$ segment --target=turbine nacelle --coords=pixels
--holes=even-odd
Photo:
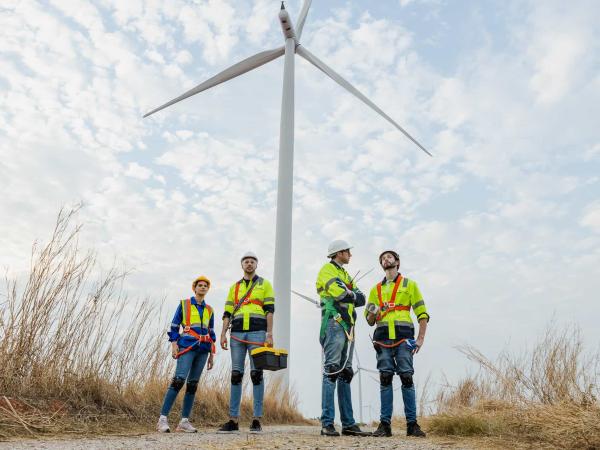
[[[278,15],[284,36],[286,40],[290,38],[297,40],[295,31],[290,17],[282,2],[281,8]]]

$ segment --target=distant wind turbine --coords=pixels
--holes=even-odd
[[[279,17],[286,45],[278,48],[261,52],[235,64],[172,100],[142,116],[146,117],[185,99],[261,66],[284,55],[284,69],[279,151],[278,181],[275,250],[274,271],[274,286],[277,297],[277,318],[275,322],[275,340],[278,346],[289,349],[291,324],[290,317],[291,257],[293,175],[294,123],[294,55],[298,54],[319,69],[329,77],[361,100],[392,124],[425,153],[432,157],[430,152],[397,123],[357,89],[299,43],[310,5],[312,0],[305,0],[299,15],[296,31],[282,1]],[[289,371],[285,371],[283,382],[285,387],[289,386]]]

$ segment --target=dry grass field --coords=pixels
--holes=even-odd
[[[0,300],[0,439],[29,438],[39,439],[44,435],[83,435],[138,431],[146,433],[152,429],[171,376],[172,362],[169,358],[161,312],[147,299],[130,300],[124,293],[121,285],[128,272],[114,267],[102,271],[93,253],[82,251],[79,244],[80,227],[73,223],[77,210],[60,212],[50,239],[46,245],[34,245],[29,276],[20,286],[13,280],[6,279],[6,292]],[[436,396],[436,413],[419,421],[434,439],[448,438],[448,446],[462,445],[477,448],[506,447],[600,449],[600,407],[598,401],[598,371],[600,360],[598,353],[586,354],[578,331],[558,331],[555,326],[534,346],[504,353],[494,362],[472,347],[460,348],[461,353],[481,367],[478,374],[446,387]],[[229,388],[229,373],[216,369],[202,376],[192,419],[198,426],[213,427],[227,419]],[[265,401],[265,424],[308,424],[297,410],[295,398],[280,394],[277,383],[268,383]],[[252,409],[246,397],[242,404],[242,420],[248,421]],[[404,433],[404,419],[395,422],[395,433]],[[147,330],[164,330],[159,333],[148,334]],[[171,415],[178,415],[179,402]]]
[[[449,386],[438,394],[437,403],[438,412],[427,420],[427,429],[437,435],[451,435],[486,439],[487,445],[494,444],[501,448],[514,447],[588,449],[600,449],[600,406],[598,402],[598,371],[600,360],[598,353],[586,354],[579,333],[575,331],[557,331],[554,326],[534,347],[520,355],[516,352],[505,352],[495,361],[491,361],[471,346],[459,350],[480,366],[480,374],[465,379],[454,386]]]
[[[60,212],[49,242],[41,246],[33,245],[30,273],[23,287],[12,280],[6,280],[6,293],[0,300],[0,425],[0,438],[51,433],[76,434],[130,430],[138,426],[146,429],[156,421],[164,393],[170,381],[172,366],[160,313],[146,299],[132,300],[122,293],[122,282],[127,272],[113,267],[102,272],[93,253],[81,251],[79,244],[80,227],[73,223],[76,210]],[[229,374],[215,370],[202,376],[192,419],[199,425],[215,425],[227,419],[229,389]],[[265,399],[265,423],[303,423],[305,419],[296,411],[294,398],[279,395],[276,383],[269,383]],[[242,415],[246,418],[251,415],[251,403],[242,401]],[[146,330],[163,330],[159,333],[148,334]],[[177,414],[178,403],[172,413]]]

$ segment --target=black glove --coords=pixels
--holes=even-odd
[[[351,292],[349,292],[345,297],[340,300],[341,303],[347,303],[354,304],[355,302],[355,294]]]
[[[355,297],[354,304],[355,307],[360,307],[365,305],[366,303],[366,299],[364,294],[358,289],[358,288],[354,290]]]

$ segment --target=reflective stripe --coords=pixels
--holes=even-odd
[[[207,328],[211,317],[213,313],[213,309],[205,303],[202,311],[202,315],[200,315],[200,310],[197,304],[196,305],[192,305],[191,298],[181,300],[182,316],[182,321],[181,325],[185,328],[194,326]],[[196,307],[195,309],[196,311],[194,315],[197,316],[200,322],[191,323],[192,310],[192,306]]]
[[[171,323],[171,327],[174,328],[172,327],[178,328],[179,326],[179,324],[173,323]]]
[[[337,281],[337,277],[331,279],[326,282],[325,287],[324,289],[327,290],[331,285]]]
[[[418,302],[413,305],[413,309],[415,309],[420,306],[423,306],[424,305],[424,301],[422,300]]]
[[[266,315],[263,315],[254,313],[250,313],[249,312],[248,317],[252,318],[256,318],[266,320]],[[236,315],[234,317],[235,320],[242,318],[244,315],[244,313],[240,313],[239,315],[236,311]]]
[[[405,278],[404,278],[402,286],[403,288],[407,288],[408,286],[409,279]]]
[[[347,293],[345,290],[344,292],[339,295],[340,296],[335,297],[335,300],[340,300],[346,297]]]
[[[398,326],[410,328],[414,328],[414,325],[410,322],[401,321],[395,320],[394,323],[395,326]],[[377,328],[385,327],[387,328],[390,322],[386,321],[385,322],[381,322],[377,323]]]
[[[264,303],[274,303],[274,300],[276,300],[272,297],[265,297],[263,300]]]

